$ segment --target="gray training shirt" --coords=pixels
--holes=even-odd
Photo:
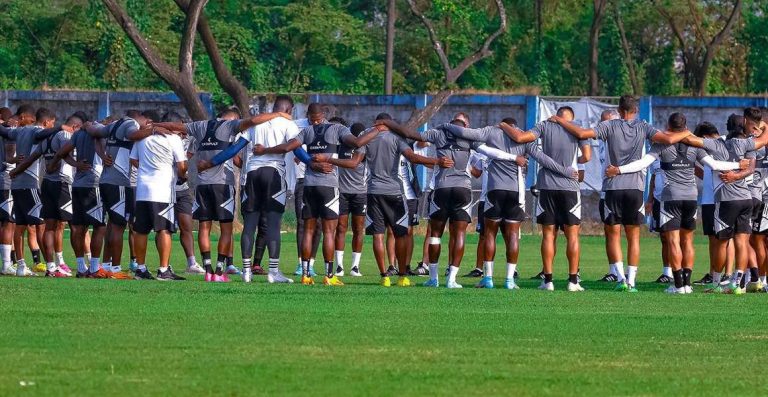
[[[82,161],[91,164],[92,168],[86,171],[75,170],[72,187],[94,188],[98,187],[102,169],[102,165],[101,158],[96,154],[94,140],[85,130],[79,130],[72,135],[71,142],[74,147],[75,156],[78,161]]]
[[[12,129],[8,135],[10,139],[16,142],[16,154],[28,158],[37,146],[36,139],[36,133],[44,129],[38,126],[27,126]],[[39,189],[40,163],[39,158],[23,172],[11,181],[11,189]]]
[[[642,120],[636,119],[628,121],[621,119],[600,122],[594,130],[598,139],[603,140],[606,144],[607,163],[618,167],[640,159],[645,153],[645,142],[659,131],[651,125]],[[621,175],[611,178],[603,178],[603,191],[616,190],[636,190],[645,191],[645,172],[634,173]]]
[[[208,121],[198,121],[185,124],[188,135],[195,146],[191,152],[195,153],[198,160],[205,160],[209,161],[216,155],[230,146],[234,137],[240,133],[240,120],[210,120]],[[225,185],[234,186],[235,182],[233,164],[231,160],[217,166],[212,167],[202,172],[197,174],[197,185]]]
[[[46,166],[50,163],[54,156],[64,145],[70,141],[71,135],[69,132],[62,130],[40,141],[39,145],[36,151],[42,155],[44,162]],[[63,182],[70,185],[72,184],[72,167],[62,160],[61,159],[59,166],[59,172],[47,173],[43,168],[43,179],[54,182]]]
[[[459,138],[447,131],[442,126],[435,129],[431,129],[421,133],[422,137],[427,141],[435,145],[437,158],[443,157],[450,158],[454,163],[453,168],[437,168],[435,179],[435,189],[456,187],[461,188],[471,189],[471,182],[467,166],[469,161],[471,144],[468,140]]]
[[[589,144],[587,140],[580,140],[570,134],[560,125],[556,123],[548,121],[544,121],[536,125],[531,131],[541,142],[542,151],[558,164],[573,169],[577,169],[577,161],[579,148]],[[540,168],[538,173],[537,188],[545,190],[580,191],[579,181],[571,177],[556,173],[546,168]]]
[[[352,135],[348,128],[340,124],[322,123],[323,124],[311,125],[303,129],[296,138],[298,141],[307,146],[307,152],[310,156],[318,154],[331,156],[338,159],[338,151],[344,137]],[[329,173],[316,172],[308,167],[305,173],[304,186],[322,186],[339,188],[338,167],[333,167],[333,172]]]
[[[365,161],[368,169],[368,193],[380,195],[403,195],[403,190],[402,181],[399,175],[400,159],[400,155],[410,149],[410,147],[405,139],[389,131],[384,131],[374,138],[367,144]]]
[[[755,169],[750,185],[749,183],[750,190],[754,199],[762,200],[768,193],[768,189],[766,189],[766,177],[768,177],[768,154],[765,147],[764,147],[754,152],[756,156]]]
[[[113,165],[104,167],[101,177],[100,183],[121,186],[131,186],[132,178],[132,168],[129,157],[133,142],[127,138],[128,134],[136,131],[140,128],[138,122],[129,117],[125,117],[107,125],[99,125],[96,127],[98,131],[96,136],[105,139],[105,153],[113,159]],[[133,177],[135,183],[135,174]]]
[[[660,162],[659,169],[663,174],[663,185],[660,196],[658,199],[662,201],[676,201],[680,200],[695,201],[698,197],[698,190],[694,171],[696,161],[701,162],[702,159],[708,156],[707,152],[703,149],[693,147],[680,143],[673,145],[666,145],[657,143],[652,145],[651,149],[648,154],[656,158]],[[655,182],[660,182],[658,177]],[[656,190],[660,187],[656,185]]]
[[[367,191],[366,183],[367,175],[367,170],[365,157],[355,169],[351,169],[339,167],[339,189],[340,193],[353,194],[365,194]],[[358,148],[354,148],[344,144],[340,144],[338,154],[339,159],[352,159],[356,153],[361,153],[364,157],[366,152],[366,147]]]
[[[704,148],[715,160],[728,161],[739,161],[745,158],[755,158],[754,148],[755,148],[754,138],[742,139],[730,139],[726,141],[719,139],[703,138]],[[729,183],[723,183],[719,176],[719,172],[713,171],[712,176],[712,180],[715,192],[715,202],[745,200],[751,200],[752,196],[748,185],[752,176]]]

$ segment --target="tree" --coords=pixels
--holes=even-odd
[[[152,45],[146,40],[124,8],[115,0],[101,0],[139,52],[141,56],[153,71],[168,84],[177,95],[191,118],[198,120],[207,119],[209,116],[199,97],[194,81],[194,67],[192,59],[197,25],[201,13],[208,0],[191,0],[187,11],[178,54],[178,68],[174,68],[163,59]]]
[[[490,46],[499,36],[507,30],[507,23],[506,10],[502,0],[494,0],[497,11],[500,19],[498,28],[484,39],[481,47],[462,59],[456,66],[452,66],[445,49],[431,20],[419,9],[414,0],[407,0],[411,11],[421,22],[426,30],[435,52],[443,69],[444,77],[444,88],[438,92],[424,108],[414,111],[406,124],[409,128],[413,128],[426,122],[445,104],[453,93],[455,84],[465,71],[478,62],[493,55]]]
[[[593,16],[590,31],[590,48],[589,71],[589,95],[594,96],[599,95],[599,79],[598,72],[599,50],[599,40],[600,32],[608,3],[608,0],[593,0]]]
[[[395,0],[388,0],[387,13],[386,44],[385,77],[385,95],[392,95],[393,64],[394,54],[395,18],[396,20],[396,5]]]
[[[624,26],[618,4],[614,8],[614,17],[620,36],[620,40],[624,54],[624,58],[627,65],[628,72],[634,95],[640,95],[641,89],[636,70],[634,60],[631,53],[629,42],[628,42]]]
[[[668,23],[671,30],[678,42],[682,56],[683,66],[684,87],[690,89],[692,94],[699,96],[707,95],[707,78],[710,66],[719,48],[730,34],[733,27],[740,14],[743,0],[734,0],[732,8],[728,14],[721,13],[725,10],[724,0],[713,0],[701,1],[687,0],[687,6],[680,9],[671,9],[658,0],[653,0],[657,10]],[[722,24],[724,19],[724,24],[719,30],[714,26],[717,24]]]

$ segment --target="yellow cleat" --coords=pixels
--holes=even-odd
[[[763,291],[763,287],[764,287],[762,282],[758,280],[759,281],[748,283],[746,291],[750,293],[764,292]]]
[[[410,281],[407,277],[400,277],[397,282],[397,285],[400,287],[409,287],[412,285]]]
[[[31,269],[35,272],[39,273],[43,273],[47,271],[47,267],[45,263],[38,263]]]
[[[312,277],[306,276],[302,276],[301,280],[301,284],[304,285],[314,285],[314,280]]]
[[[344,286],[344,283],[335,275],[331,277],[326,276],[323,281],[323,284],[327,286]]]
[[[391,286],[391,282],[389,277],[387,276],[383,277],[382,277],[380,281],[380,285],[384,287],[389,287]]]

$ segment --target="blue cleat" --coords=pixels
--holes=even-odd
[[[478,284],[475,285],[476,288],[482,288],[493,289],[494,287],[492,278],[490,277],[484,276],[486,277],[482,277]]]
[[[422,284],[425,287],[430,287],[435,288],[439,287],[439,284],[438,280],[434,279],[431,279]]]

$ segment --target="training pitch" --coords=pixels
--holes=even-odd
[[[651,283],[660,274],[659,240],[644,237],[637,294],[612,292],[613,285],[595,282],[607,270],[602,238],[582,238],[582,275],[586,293],[566,293],[567,274],[562,235],[556,263],[555,293],[537,291],[538,281],[526,279],[540,271],[539,237],[524,236],[521,246],[519,291],[473,289],[476,279],[460,278],[464,290],[431,289],[420,287],[425,278],[413,277],[420,286],[407,288],[380,288],[369,241],[365,244],[361,278],[344,277],[347,287],[268,285],[264,276],[254,276],[254,283],[209,284],[199,276],[177,283],[1,277],[0,338],[0,396],[51,395],[96,396],[113,395],[150,396],[185,395],[399,395],[768,395],[762,375],[768,331],[764,315],[768,296],[755,294],[741,296],[705,295],[699,286],[691,296],[664,295],[663,286]],[[295,239],[284,234],[282,270],[291,274],[295,267]],[[698,238],[695,279],[708,269],[704,239]],[[470,236],[461,276],[474,266],[476,236]],[[176,241],[172,262],[181,275],[185,261]],[[496,257],[496,287],[503,285],[504,260]],[[156,270],[156,254],[149,253],[148,266]],[[348,270],[351,257],[349,243],[345,257]],[[65,254],[71,267],[74,263],[71,251]],[[414,264],[422,257],[417,247]],[[441,261],[441,284],[445,263]]]

